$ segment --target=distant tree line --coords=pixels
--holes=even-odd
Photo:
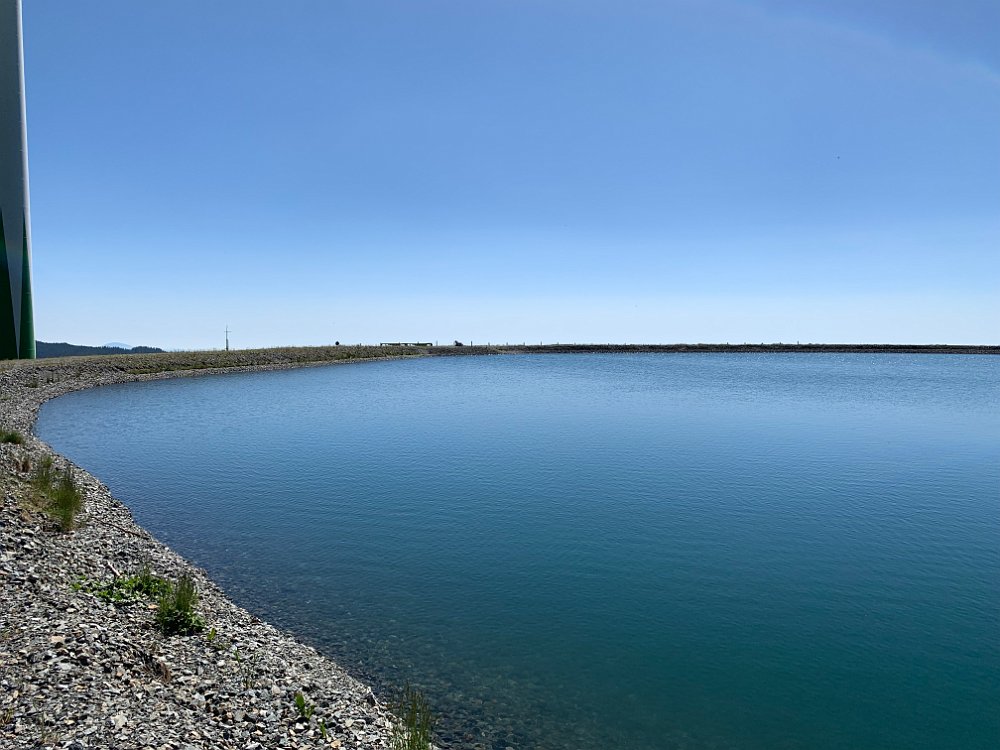
[[[55,343],[36,341],[37,358],[63,357],[68,356],[127,354],[138,354],[159,353],[165,351],[161,348],[142,346],[137,346],[130,349],[117,347],[73,345],[65,342]]]

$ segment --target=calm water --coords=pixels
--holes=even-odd
[[[423,688],[444,718],[443,733],[453,747],[584,749],[609,748],[995,749],[1000,746],[1000,358],[890,355],[549,355],[412,360],[105,387],[60,398],[43,407],[37,431],[58,450],[104,479],[148,529],[211,573],[241,604],[294,631],[381,686],[410,680]]]

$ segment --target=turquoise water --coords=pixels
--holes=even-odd
[[[1000,746],[1000,358],[968,356],[650,354],[435,358],[113,386],[67,395],[42,407],[39,436],[106,481],[145,527],[204,568],[240,603],[310,641],[380,687],[411,681],[424,689],[442,717],[442,738],[447,747],[580,749],[612,748],[995,749]]]

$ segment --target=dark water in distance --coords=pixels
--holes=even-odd
[[[645,355],[550,355],[425,359],[133,384],[75,393],[46,404],[38,422],[40,437],[105,480],[145,526],[212,575],[239,603],[306,638],[377,684],[419,684],[440,712],[452,746],[537,748],[974,749],[1000,748],[1000,358],[982,356],[649,354]]]

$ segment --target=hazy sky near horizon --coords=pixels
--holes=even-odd
[[[1000,343],[1000,2],[985,0],[326,0],[252,1],[24,0],[36,332],[39,340],[94,344],[114,341],[177,348],[221,347],[226,324],[237,347],[393,340],[504,342],[895,342]]]

